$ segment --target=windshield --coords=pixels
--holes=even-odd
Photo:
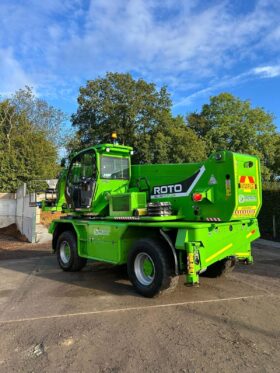
[[[129,159],[127,158],[117,157],[105,156],[101,156],[101,178],[106,179],[124,179],[128,180],[129,178]]]

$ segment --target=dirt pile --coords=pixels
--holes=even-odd
[[[28,242],[25,236],[20,233],[17,228],[15,224],[0,229],[0,260],[13,259],[20,259],[45,255],[51,255],[51,243],[33,244]]]
[[[20,232],[17,228],[16,224],[12,224],[8,226],[3,228],[0,228],[0,237],[5,236],[11,237],[23,242],[28,242],[27,238],[22,234]]]

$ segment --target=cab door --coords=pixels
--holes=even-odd
[[[74,157],[71,163],[67,177],[66,190],[66,199],[69,207],[73,209],[90,209],[94,195],[96,186],[96,156],[94,150],[90,150],[83,152]]]

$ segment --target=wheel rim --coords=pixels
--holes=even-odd
[[[138,253],[135,259],[134,266],[134,271],[138,281],[143,285],[146,286],[150,285],[154,281],[155,275],[155,268],[154,263],[152,259],[148,254],[144,253]]]
[[[68,264],[70,260],[71,256],[71,252],[70,247],[67,241],[63,241],[60,246],[60,256],[61,260],[64,264]]]

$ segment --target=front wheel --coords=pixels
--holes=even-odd
[[[73,272],[81,270],[85,266],[87,261],[85,258],[79,257],[77,250],[77,243],[75,235],[70,231],[64,231],[58,238],[56,247],[56,251],[58,263],[61,268],[65,271],[71,271]]]
[[[171,258],[167,250],[160,241],[149,239],[143,239],[136,242],[136,243],[129,253],[127,265],[129,278],[134,286],[137,292],[146,297],[153,297],[167,291],[173,290],[176,286],[178,282],[178,276],[174,276],[174,272]]]

